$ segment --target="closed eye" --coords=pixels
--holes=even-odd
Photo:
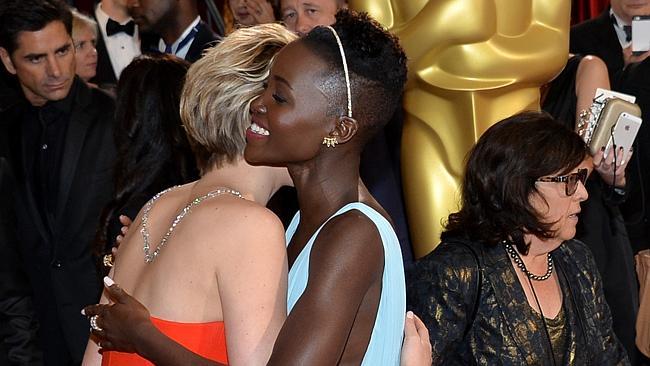
[[[272,96],[275,101],[279,104],[283,104],[287,102],[287,100],[275,93],[273,93]]]

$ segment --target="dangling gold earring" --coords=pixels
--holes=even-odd
[[[337,138],[335,137],[324,137],[322,144],[329,148],[331,147],[334,148],[338,143]]]

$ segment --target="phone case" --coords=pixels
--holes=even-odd
[[[589,144],[589,149],[592,155],[596,154],[600,148],[608,144],[612,132],[612,128],[617,121],[620,115],[624,112],[636,117],[641,117],[641,110],[638,105],[616,98],[610,98],[605,101],[605,105],[597,119],[597,125]]]
[[[615,125],[614,129],[607,144],[604,157],[608,156],[613,146],[619,147],[623,147],[623,161],[628,160],[629,149],[632,145],[642,123],[642,119],[638,117],[630,115],[625,112],[620,115]]]

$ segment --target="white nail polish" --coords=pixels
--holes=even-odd
[[[106,276],[105,276],[103,280],[105,285],[105,286],[109,287],[113,285],[114,283],[114,282],[110,277]]]

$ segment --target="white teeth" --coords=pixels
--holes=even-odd
[[[256,133],[261,135],[268,136],[270,135],[269,131],[263,128],[255,123],[252,123],[251,126],[251,130]]]

